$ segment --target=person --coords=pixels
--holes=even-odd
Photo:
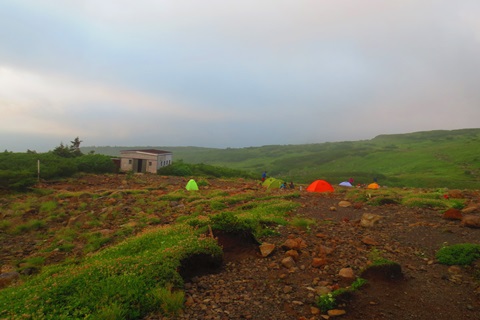
[[[291,181],[289,185],[290,190],[291,189],[294,189],[294,185],[292,181]]]
[[[265,170],[262,174],[262,179],[261,177],[262,182],[264,182],[267,176],[267,172]]]
[[[349,183],[353,186],[354,182],[354,179],[352,177],[349,179]]]
[[[280,189],[285,189],[286,187],[286,182],[282,182],[281,186],[280,184]]]

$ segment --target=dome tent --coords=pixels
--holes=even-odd
[[[279,189],[283,181],[278,179],[273,178],[269,177],[271,178],[267,178],[262,184],[262,186],[266,187],[268,189]]]
[[[262,186],[267,187],[273,182],[277,179],[274,179],[276,178],[270,177],[268,178],[264,181],[262,182]]]
[[[351,183],[347,181],[344,181],[342,182],[338,185],[348,187],[352,187],[352,184]]]
[[[195,190],[199,190],[198,187],[198,186],[195,180],[194,179],[190,179],[187,184],[186,186],[186,190],[190,191]]]
[[[309,185],[306,190],[310,192],[334,192],[334,189],[332,185],[326,181],[324,180],[316,180]]]
[[[379,187],[380,187],[378,183],[374,182],[370,184],[366,187],[369,189],[379,189]]]

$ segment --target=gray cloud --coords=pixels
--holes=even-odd
[[[5,115],[0,122],[0,135],[5,148],[15,150],[35,149],[35,136],[40,138],[38,145],[45,145],[42,133],[61,141],[80,136],[86,145],[110,144],[185,145],[227,147],[365,139],[384,133],[396,133],[437,129],[453,129],[478,126],[480,95],[476,87],[480,73],[480,24],[477,18],[480,11],[480,2],[471,0],[382,1],[378,0],[313,1],[307,0],[293,2],[280,0],[224,2],[219,0],[193,1],[112,1],[5,0],[0,5],[0,85],[0,110]],[[12,121],[20,121],[28,125],[12,126]],[[32,140],[16,138],[32,134]]]

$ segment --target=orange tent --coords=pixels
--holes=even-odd
[[[310,192],[334,192],[334,189],[331,184],[324,180],[316,180],[309,185],[306,190]]]
[[[378,189],[380,186],[379,187],[378,183],[374,183],[376,182],[370,184],[366,187],[369,189]]]

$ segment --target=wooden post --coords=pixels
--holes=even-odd
[[[40,180],[40,161],[38,158],[37,163],[37,179],[39,183]]]

